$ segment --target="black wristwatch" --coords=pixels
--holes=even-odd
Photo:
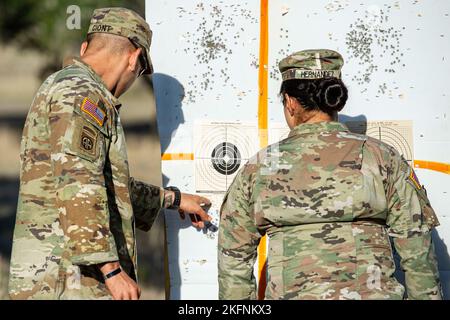
[[[174,193],[174,199],[172,205],[169,207],[167,208],[172,209],[177,209],[180,207],[181,199],[181,194],[180,190],[176,187],[172,186],[165,188],[166,190],[173,191]]]
[[[118,269],[112,270],[114,271],[107,273],[109,274],[104,275],[104,279],[105,281],[115,276],[120,273],[122,272],[120,271],[122,271],[120,267],[116,268]]]

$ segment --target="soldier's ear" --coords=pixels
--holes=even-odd
[[[88,42],[86,41],[85,41],[81,44],[80,51],[80,57],[84,56],[84,55],[86,51],[88,46]]]
[[[140,48],[135,49],[137,50],[132,51],[131,55],[129,57],[129,67],[132,72],[136,71],[139,67],[138,65],[139,61],[139,57],[141,53],[142,49]]]
[[[297,107],[297,101],[295,98],[291,97],[287,94],[285,92],[285,98],[284,96],[285,102],[285,107],[286,107],[288,111],[291,116],[294,116],[296,107]]]

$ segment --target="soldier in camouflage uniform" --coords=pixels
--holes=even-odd
[[[133,11],[122,8],[95,9],[86,41],[81,46],[81,57],[47,79],[37,92],[26,120],[21,143],[21,162],[20,189],[10,268],[9,295],[13,299],[138,299],[135,227],[148,231],[161,208],[173,207],[197,214],[204,220],[211,219],[199,205],[208,202],[206,198],[180,193],[177,189],[167,190],[134,180],[129,174],[125,138],[119,115],[120,102],[117,98],[143,73],[153,73],[149,54],[151,31],[146,21]],[[194,226],[203,227],[203,221],[195,221]]]
[[[294,54],[282,60],[279,65],[283,80],[281,91],[286,119],[291,131],[287,138],[261,151],[240,170],[228,191],[221,209],[218,256],[219,280],[219,295],[221,299],[256,299],[256,286],[253,269],[261,236],[265,234],[269,237],[266,299],[404,299],[405,289],[394,277],[395,266],[390,238],[399,255],[402,268],[405,272],[406,292],[409,299],[441,299],[438,269],[430,231],[439,223],[427,197],[424,187],[420,185],[413,170],[394,148],[378,140],[362,135],[349,132],[345,125],[334,121],[347,100],[347,90],[339,76],[343,61],[339,53],[329,50],[306,50]]]

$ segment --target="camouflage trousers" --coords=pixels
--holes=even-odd
[[[94,272],[92,267],[76,266],[70,266],[65,273],[60,274],[56,283],[55,292],[55,298],[62,300],[111,300],[112,298],[100,274],[96,269]]]
[[[112,298],[100,274],[99,270],[95,267],[69,265],[64,271],[54,272],[47,272],[44,278],[39,281],[31,290],[21,291],[15,295],[11,295],[12,299],[24,300],[24,299],[47,300],[111,300]]]

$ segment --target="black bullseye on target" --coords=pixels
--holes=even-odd
[[[241,155],[238,149],[234,144],[227,142],[223,142],[216,146],[213,150],[211,155],[211,159],[214,169],[221,174],[226,175],[230,175],[236,172],[239,168],[241,161]]]
[[[195,175],[195,187],[197,192],[226,192],[233,181],[234,177],[245,162],[258,151],[258,131],[254,123],[249,124],[235,123],[209,122],[201,122],[195,125],[194,134],[194,153]]]

